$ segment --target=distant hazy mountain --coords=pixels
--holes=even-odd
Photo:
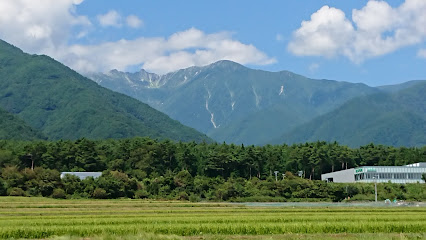
[[[89,76],[100,85],[136,98],[167,114],[173,118],[204,133],[218,141],[251,144],[261,144],[277,138],[295,127],[312,119],[335,109],[350,99],[375,93],[381,90],[366,85],[326,80],[313,80],[287,71],[277,72],[270,72],[250,69],[236,63],[228,61],[222,61],[203,67],[193,67],[160,76],[142,70],[136,73],[125,73],[114,70],[104,74],[100,73]]]
[[[127,96],[112,91],[102,87],[58,62],[46,56],[30,55],[3,41],[0,41],[0,107],[9,112],[18,116],[33,128],[39,130],[50,139],[74,139],[83,137],[96,139],[107,138],[119,138],[137,136],[148,136],[156,138],[169,138],[174,140],[195,141],[209,140],[209,138],[193,129],[185,126],[143,103]]]
[[[33,129],[29,126],[22,120],[15,116],[0,108],[0,139],[24,140],[29,140],[44,139],[45,137],[38,131]]]
[[[418,81],[408,87],[401,86],[399,91],[390,91],[390,93],[380,93],[353,99],[329,113],[325,114],[297,127],[271,143],[280,143],[284,142],[289,143],[321,140],[334,141],[354,147],[356,147],[370,143],[398,146],[421,146],[426,145],[426,81]]]
[[[408,81],[404,83],[392,85],[379,86],[378,89],[382,90],[386,92],[397,92],[404,89],[409,88],[416,85],[420,83],[426,83],[426,80],[414,80],[412,81]]]

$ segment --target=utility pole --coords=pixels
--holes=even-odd
[[[375,201],[377,204],[377,181],[379,177],[379,175],[377,175],[373,177],[375,184]]]
[[[274,171],[275,177],[276,182],[277,180],[277,174],[280,172],[278,171]]]
[[[377,181],[375,181],[375,201],[377,204]]]

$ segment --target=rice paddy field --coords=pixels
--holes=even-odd
[[[362,204],[354,205],[347,205],[343,204],[331,205],[309,204],[303,205],[207,203],[169,202],[124,199],[120,200],[60,200],[41,198],[0,197],[0,238],[5,239],[137,239],[426,239],[426,206],[412,204],[407,206],[385,205],[379,205],[367,206]]]

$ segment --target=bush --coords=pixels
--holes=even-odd
[[[194,202],[200,202],[201,200],[200,196],[193,194],[192,193],[189,197],[189,201]]]
[[[6,195],[7,191],[6,185],[4,181],[0,178],[0,196],[2,196]]]
[[[93,193],[93,198],[98,199],[104,199],[108,197],[108,196],[107,192],[103,189],[101,188],[96,188]]]
[[[37,187],[30,187],[29,189],[28,187],[26,191],[29,196],[41,196],[40,189]]]
[[[20,188],[14,187],[15,188],[8,189],[8,195],[11,196],[23,196],[27,195],[25,193],[25,191]]]
[[[91,195],[85,192],[81,192],[83,193],[75,193],[71,195],[71,199],[87,199],[91,197]]]
[[[349,200],[352,201],[374,201],[375,199],[375,198],[374,194],[358,194],[354,196]]]
[[[189,197],[187,193],[185,192],[180,192],[177,197],[177,200],[189,200]]]
[[[54,189],[52,194],[52,198],[60,199],[64,199],[66,198],[66,194],[64,190],[59,188],[55,188],[57,189]]]
[[[134,195],[134,198],[137,199],[144,199],[149,197],[149,193],[145,190],[137,190]]]

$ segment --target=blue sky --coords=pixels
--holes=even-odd
[[[126,0],[118,1],[92,0],[1,0],[0,5],[0,38],[13,44],[30,53],[46,54],[83,73],[94,71],[107,71],[113,68],[128,71],[136,71],[141,68],[160,74],[195,65],[204,65],[223,59],[233,60],[249,67],[271,71],[287,70],[313,78],[365,83],[373,86],[399,83],[411,80],[426,79],[426,0],[365,1],[315,0],[282,1],[278,0],[262,1],[223,0],[211,1],[167,1],[163,0],[147,1]]]

